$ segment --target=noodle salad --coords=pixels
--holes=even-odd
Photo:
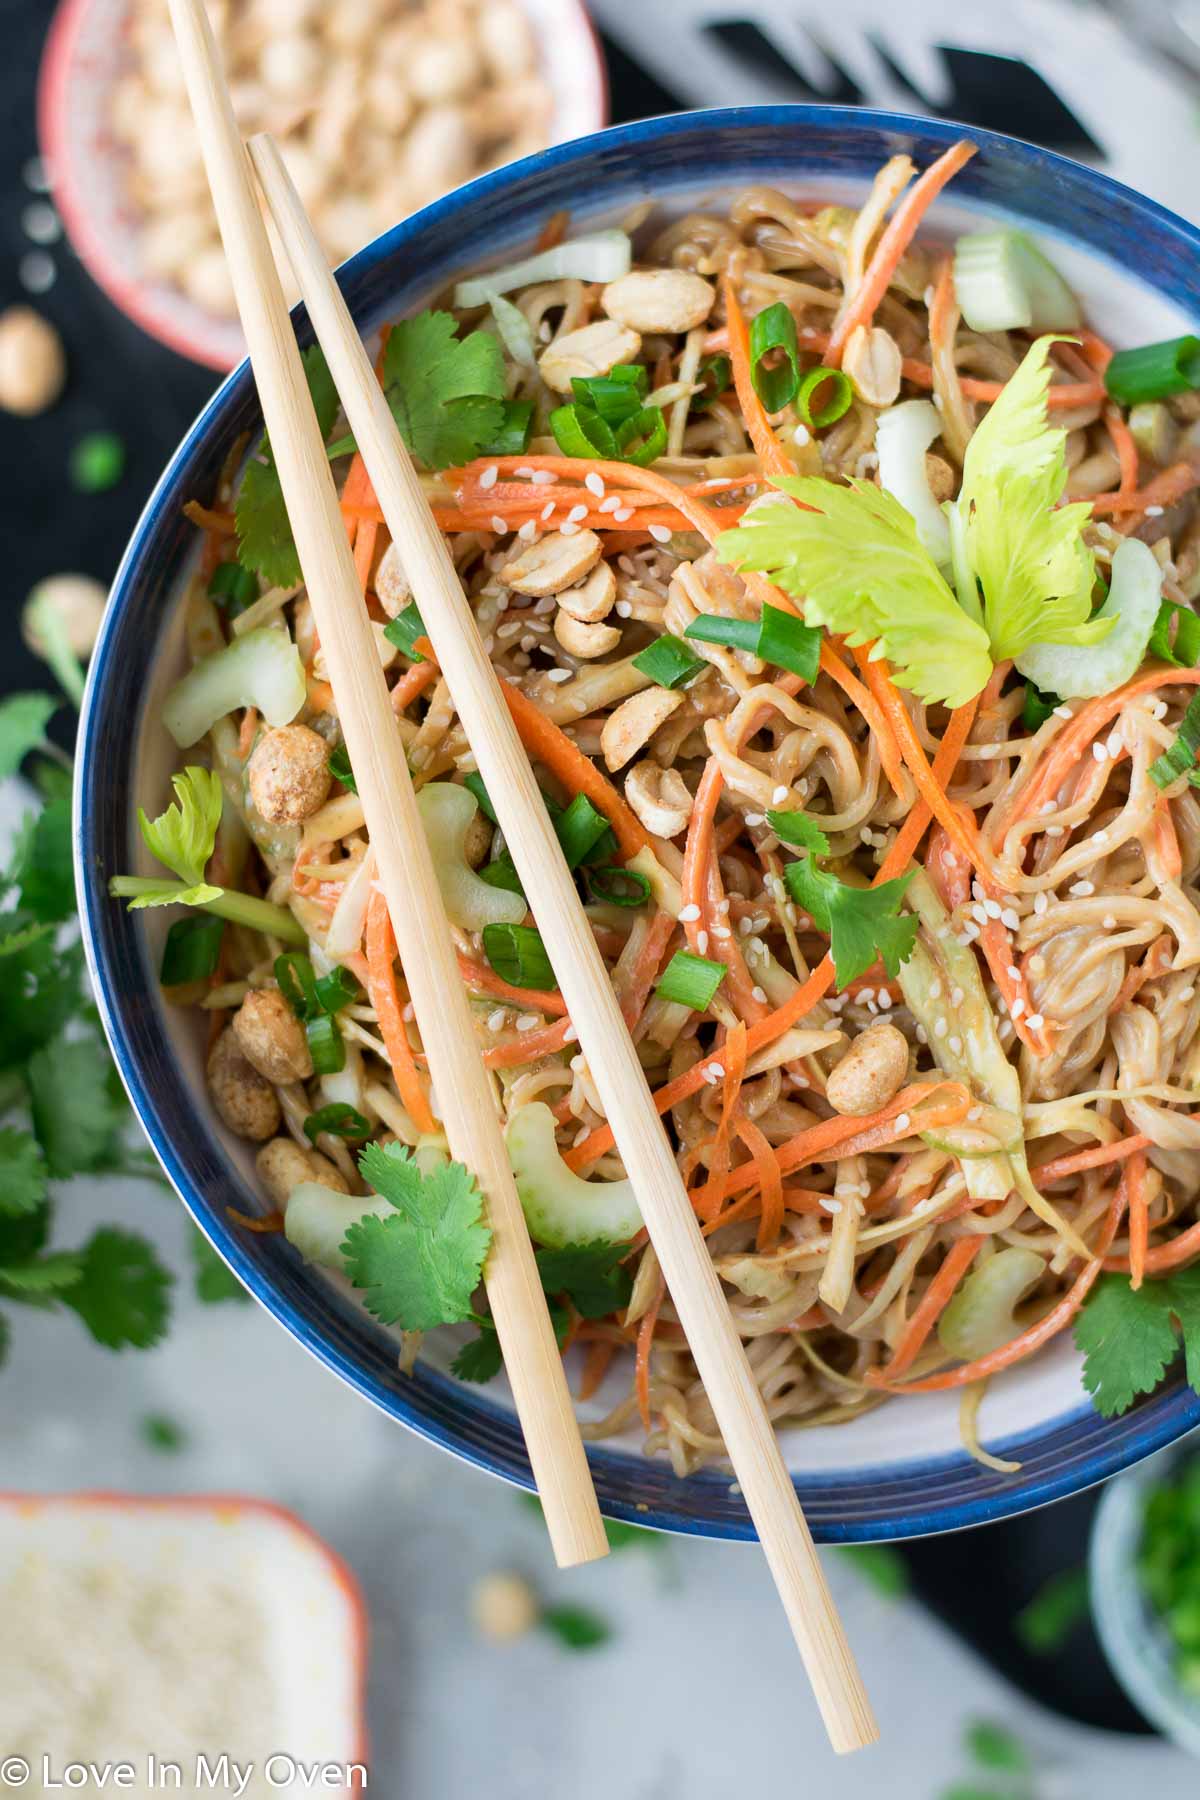
[[[962,141],[923,171],[893,156],[857,212],[756,186],[717,210],[574,236],[559,215],[520,262],[460,282],[441,305],[384,331],[377,368],[544,795],[772,1419],[789,1427],[847,1422],[893,1397],[957,1390],[965,1444],[986,1464],[975,1418],[988,1381],[1071,1329],[1086,1357],[1084,1380],[1106,1413],[1152,1389],[1199,1316],[1200,1178],[1200,693],[1200,340],[1113,350],[1095,334],[1058,270],[1020,230],[989,227],[947,244],[920,229],[931,202],[974,151]],[[502,1362],[479,1282],[488,1247],[485,1199],[446,1147],[268,442],[236,446],[214,496],[186,507],[204,542],[185,606],[190,666],[161,715],[182,753],[173,805],[140,824],[163,877],[116,875],[111,891],[133,906],[184,906],[166,936],[161,978],[169,1000],[207,1014],[209,1094],[224,1125],[253,1144],[268,1211],[240,1221],[349,1278],[376,1317],[401,1329],[408,1370],[429,1328],[469,1323],[455,1372],[490,1380]],[[561,1345],[576,1349],[579,1398],[617,1396],[588,1438],[634,1428],[683,1475],[725,1453],[514,865],[319,351],[305,363],[446,910]]]

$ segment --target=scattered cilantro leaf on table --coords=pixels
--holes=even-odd
[[[140,1435],[147,1446],[163,1453],[176,1453],[187,1446],[187,1434],[179,1424],[166,1415],[158,1414],[148,1414],[140,1421]]]
[[[887,1544],[859,1544],[839,1547],[838,1554],[844,1560],[854,1565],[860,1575],[885,1597],[895,1599],[905,1595],[911,1584],[909,1567],[900,1551]]]
[[[600,1647],[613,1637],[612,1627],[601,1615],[580,1605],[566,1604],[543,1607],[538,1623],[557,1638],[566,1649],[582,1651]]]
[[[50,719],[61,709],[60,702],[49,695],[31,692],[22,692],[10,696],[0,704],[0,777],[16,773],[27,754],[47,745],[46,728]]]
[[[216,1304],[228,1301],[249,1303],[251,1296],[237,1277],[219,1255],[202,1232],[194,1227],[191,1236],[191,1248],[195,1295],[204,1304]]]
[[[385,1324],[396,1324],[409,1331],[470,1319],[472,1295],[479,1284],[491,1234],[482,1219],[483,1201],[475,1178],[460,1164],[452,1162],[423,1174],[405,1146],[371,1144],[359,1158],[359,1167],[367,1183],[396,1210],[390,1216],[367,1216],[350,1227],[342,1246],[345,1269],[354,1286],[363,1291],[366,1308]]]
[[[29,1060],[27,1072],[35,1131],[44,1150],[50,1174],[57,1178],[101,1169],[114,1156],[116,1136],[125,1119],[125,1105],[114,1088],[111,1064],[103,1044],[91,1038],[55,1042],[37,1051]]]
[[[1035,1655],[1054,1655],[1063,1649],[1074,1632],[1089,1616],[1090,1601],[1087,1570],[1082,1566],[1058,1572],[1045,1581],[1013,1619],[1013,1631],[1026,1650]]]
[[[502,424],[505,377],[503,353],[495,336],[476,329],[460,340],[457,321],[448,312],[428,311],[399,322],[390,333],[384,357],[384,385],[389,404],[407,446],[429,470],[441,470],[470,460],[494,440]]]
[[[64,1301],[77,1312],[96,1341],[114,1350],[124,1347],[149,1348],[163,1336],[167,1324],[172,1276],[159,1264],[151,1246],[143,1239],[116,1227],[102,1227],[95,1233],[82,1252],[82,1266],[78,1282],[63,1294]]]
[[[46,803],[38,814],[30,816],[22,832],[15,861],[15,874],[23,908],[41,923],[52,924],[67,920],[75,913],[76,902],[71,833],[71,802],[69,796],[58,796]]]
[[[44,1202],[47,1195],[47,1167],[41,1148],[31,1133],[12,1126],[0,1127],[0,1215],[18,1215],[34,1213]]]
[[[12,1298],[57,1294],[73,1288],[79,1283],[83,1272],[83,1258],[78,1252],[52,1252],[40,1258],[24,1263],[15,1263],[0,1268],[0,1292]]]
[[[1161,1279],[1149,1279],[1136,1291],[1125,1275],[1101,1275],[1075,1321],[1075,1344],[1084,1357],[1083,1380],[1098,1411],[1108,1418],[1126,1411],[1138,1395],[1149,1393],[1156,1387],[1181,1347],[1176,1321],[1181,1331],[1188,1384],[1200,1393],[1200,1265]]]

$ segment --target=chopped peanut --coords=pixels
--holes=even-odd
[[[227,1027],[217,1039],[208,1057],[207,1081],[216,1111],[227,1128],[236,1135],[254,1141],[261,1141],[275,1136],[281,1121],[281,1110],[273,1087],[243,1055],[232,1028]]]
[[[891,1100],[903,1084],[908,1070],[909,1046],[899,1028],[880,1020],[855,1039],[828,1078],[827,1100],[842,1115],[859,1116],[874,1112]]]
[[[251,800],[262,817],[273,824],[299,823],[318,810],[327,798],[332,780],[328,767],[329,746],[321,735],[306,726],[293,724],[264,732],[253,752],[248,766],[248,782]]]
[[[585,378],[606,374],[615,366],[633,361],[641,349],[640,335],[608,318],[582,327],[553,341],[539,358],[539,369],[545,384],[557,392],[569,395],[573,378]]]
[[[625,797],[642,824],[655,836],[669,839],[675,837],[687,827],[693,807],[693,799],[678,770],[664,769],[647,758],[634,766],[626,777]]]
[[[578,582],[590,572],[600,559],[603,546],[599,535],[589,530],[582,530],[571,536],[554,531],[525,548],[501,569],[501,578],[506,585],[525,595],[536,598],[556,594]]]
[[[711,284],[698,275],[677,269],[656,269],[632,272],[607,285],[601,295],[601,305],[609,318],[640,333],[680,334],[689,331],[707,319],[715,301],[715,291]]]
[[[278,988],[268,988],[249,992],[233,1018],[231,1027],[239,1049],[252,1067],[270,1083],[282,1085],[308,1079],[314,1071],[304,1028]]]
[[[619,770],[646,744],[657,729],[685,701],[682,693],[658,686],[651,686],[621,703],[607,718],[601,732],[600,744],[607,768],[611,771]]]

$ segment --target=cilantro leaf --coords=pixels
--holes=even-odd
[[[0,1314],[0,1366],[4,1362],[7,1356],[10,1340],[10,1331],[6,1319]]]
[[[498,1335],[491,1326],[480,1330],[479,1335],[461,1348],[451,1365],[451,1373],[462,1380],[475,1383],[487,1383],[499,1374],[503,1361]]]
[[[422,1331],[441,1323],[461,1322],[470,1316],[472,1295],[479,1283],[491,1235],[482,1218],[482,1198],[476,1180],[461,1164],[452,1162],[423,1174],[405,1147],[395,1144],[385,1146],[369,1145],[358,1162],[365,1180],[397,1210],[391,1217],[367,1216],[349,1227],[342,1248],[346,1270],[354,1286],[364,1291],[364,1304],[381,1322]]]
[[[161,1338],[166,1328],[169,1312],[169,1290],[173,1277],[159,1262],[151,1245],[139,1236],[108,1226],[97,1231],[84,1249],[78,1282],[64,1293],[63,1300],[77,1312],[94,1340],[109,1348],[148,1348]]]
[[[495,439],[503,423],[505,384],[504,358],[500,345],[492,334],[476,330],[459,340],[457,322],[449,312],[428,311],[397,323],[389,337],[384,359],[384,383],[387,397],[405,444],[428,469],[438,470],[469,461]]]
[[[60,710],[60,703],[47,694],[22,692],[10,696],[0,704],[0,777],[16,774],[26,754],[46,744],[46,727],[51,717]]]
[[[1156,1387],[1180,1348],[1174,1321],[1182,1330],[1188,1385],[1200,1393],[1200,1265],[1160,1280],[1148,1280],[1136,1291],[1124,1275],[1105,1275],[1097,1282],[1075,1322],[1075,1344],[1085,1357],[1083,1379],[1097,1409],[1107,1418],[1126,1411],[1139,1394],[1149,1393]]]
[[[23,906],[39,921],[54,923],[74,916],[76,903],[71,832],[71,801],[63,796],[48,802],[37,815],[29,819],[23,832],[15,871]]]
[[[11,1216],[32,1214],[44,1203],[47,1192],[47,1170],[40,1146],[29,1132],[12,1127],[0,1128],[0,1214]]]
[[[789,895],[808,912],[819,929],[829,933],[837,983],[842,989],[881,958],[889,976],[895,976],[899,967],[911,954],[920,924],[915,916],[899,911],[911,874],[868,889],[849,886],[831,873],[820,870],[807,853],[786,866],[784,876]]]
[[[30,921],[26,913],[19,912],[0,917],[0,933],[9,938],[9,951],[3,962],[4,979],[0,984],[0,1069],[12,1069],[26,1062],[34,1051],[53,1039],[80,1010],[83,961],[82,946],[77,942],[59,950],[49,933],[36,939],[27,930]],[[19,933],[27,937],[23,947],[16,947],[12,941]]]
[[[27,1263],[41,1252],[48,1240],[50,1221],[50,1204],[45,1201],[35,1209],[18,1214],[0,1214],[0,1268]]]
[[[0,1268],[0,1291],[14,1298],[34,1298],[60,1293],[75,1286],[82,1274],[83,1262],[79,1254],[72,1252],[56,1252],[23,1264],[13,1264]]]
[[[203,1304],[214,1304],[229,1301],[249,1303],[251,1297],[247,1290],[200,1230],[194,1227],[191,1236],[191,1251],[194,1275],[194,1293]]]
[[[221,897],[222,889],[204,883],[204,871],[213,851],[222,812],[224,794],[217,774],[196,765],[172,776],[172,784],[177,800],[152,821],[140,807],[138,815],[142,836],[149,850],[188,886],[182,893],[175,884],[165,884],[163,893],[146,893],[128,901],[130,909],[167,904],[199,905]]]
[[[1055,1655],[1063,1649],[1073,1633],[1088,1617],[1090,1605],[1087,1570],[1083,1566],[1058,1572],[1045,1581],[1013,1619],[1013,1631],[1026,1650],[1035,1655]]]
[[[33,923],[16,928],[0,931],[0,959],[15,956],[51,936],[53,932],[53,925],[49,922]]]
[[[295,587],[303,578],[278,474],[267,437],[263,437],[244,473],[236,504],[239,561],[247,568],[256,571],[269,586]],[[340,405],[325,358],[319,347],[313,346],[303,354],[302,361],[323,439],[327,439],[336,420]]]
[[[767,823],[780,841],[794,847],[806,849],[816,856],[827,857],[830,851],[828,838],[814,821],[798,810],[771,810],[766,813]]]
[[[601,1646],[613,1636],[612,1628],[602,1616],[590,1609],[577,1605],[566,1604],[544,1608],[538,1623],[558,1639],[565,1649],[583,1651]]]
[[[839,1556],[856,1567],[860,1575],[882,1595],[891,1599],[902,1597],[912,1584],[909,1566],[899,1550],[889,1544],[857,1544],[838,1547]]]
[[[1006,1727],[988,1720],[975,1720],[968,1725],[965,1738],[967,1752],[978,1766],[1015,1773],[1027,1773],[1030,1767],[1029,1753],[1018,1737]]]
[[[559,1249],[544,1248],[537,1251],[536,1260],[544,1291],[550,1295],[566,1295],[583,1318],[603,1318],[627,1306],[632,1292],[632,1278],[621,1262],[630,1250],[628,1245],[597,1242],[567,1245]]]
[[[804,599],[804,623],[845,635],[851,647],[872,644],[893,664],[893,680],[927,700],[959,706],[981,691],[993,667],[986,631],[965,612],[917,532],[913,519],[892,495],[863,479],[842,486],[822,477],[784,477],[777,484],[801,505],[771,504],[749,512],[736,528],[722,533],[715,544],[720,559],[740,569],[765,571],[784,591]]]
[[[140,1422],[140,1434],[144,1443],[150,1448],[167,1453],[176,1453],[187,1446],[187,1434],[180,1425],[166,1415],[148,1414]]]
[[[90,1039],[56,1043],[40,1048],[29,1060],[27,1073],[34,1129],[45,1155],[50,1175],[57,1178],[98,1169],[114,1154],[116,1137],[124,1118],[124,1105],[114,1088],[112,1066],[101,1043]]]
[[[1090,644],[1104,637],[1112,626],[1090,618],[1095,571],[1094,556],[1081,535],[1092,511],[1088,502],[1059,505],[1067,480],[1064,429],[1050,425],[1047,400],[1050,377],[1048,354],[1055,339],[1048,335],[1035,342],[973,433],[966,452],[957,511],[965,531],[965,550],[983,593],[984,620],[995,661],[1017,656],[1033,643]]]

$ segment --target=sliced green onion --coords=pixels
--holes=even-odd
[[[658,685],[671,689],[684,686],[704,671],[706,665],[703,659],[693,655],[685,642],[674,634],[666,633],[656,639],[632,659],[634,667]]]
[[[808,626],[794,616],[765,603],[758,620],[739,620],[713,615],[700,615],[685,628],[684,635],[700,641],[719,643],[750,653],[800,676],[810,685],[815,681],[819,669],[821,633],[819,628]]]
[[[749,345],[752,383],[768,414],[778,414],[795,398],[800,382],[797,335],[794,317],[785,303],[780,300],[757,314],[751,322]],[[769,355],[778,357],[772,367],[764,367],[764,359]]]
[[[484,953],[493,971],[511,986],[528,989],[547,990],[556,988],[557,984],[540,933],[533,927],[504,924],[489,924],[484,927],[482,938]]]
[[[479,869],[477,873],[480,879],[491,886],[522,895],[524,890],[510,853],[506,849],[490,862]]]
[[[1158,400],[1200,388],[1200,339],[1192,334],[1173,339],[1116,352],[1105,369],[1104,380],[1108,395],[1122,405],[1131,406],[1142,402]]]
[[[707,1011],[726,974],[726,964],[683,951],[675,953],[665,970],[655,990],[657,996],[665,1001],[683,1005],[699,1012]]]
[[[594,807],[586,795],[580,793],[575,795],[568,806],[555,821],[555,829],[569,868],[575,870],[610,829],[608,819]]]
[[[320,1134],[327,1133],[349,1142],[359,1142],[369,1137],[372,1129],[369,1121],[358,1110],[346,1103],[336,1103],[325,1106],[304,1119],[303,1129],[314,1146]]]
[[[639,467],[647,467],[666,451],[668,440],[668,429],[663,410],[655,405],[642,409],[617,429],[617,440],[621,459]]]
[[[332,461],[357,451],[357,441],[353,434],[348,434],[329,444],[326,449],[326,453],[328,460]]]
[[[346,1059],[345,1045],[336,1020],[329,1014],[321,1013],[307,1020],[305,1027],[308,1046],[315,1073],[319,1075],[338,1073],[345,1067]]]
[[[620,451],[613,429],[592,409],[576,404],[569,404],[553,409],[549,419],[551,430],[562,453],[573,458],[620,460]]]
[[[338,965],[328,974],[316,980],[313,991],[318,1004],[325,1013],[333,1014],[362,997],[359,984],[345,967]]]
[[[213,572],[208,585],[207,594],[232,618],[237,617],[249,607],[259,597],[259,583],[256,575],[236,562],[226,562],[218,565]]]
[[[702,357],[698,367],[696,379],[701,391],[693,396],[691,406],[692,412],[703,412],[708,410],[719,396],[730,387],[732,379],[732,362],[727,354],[719,352]]]
[[[586,878],[592,897],[598,901],[626,908],[640,907],[648,902],[652,892],[649,880],[640,873],[618,865],[607,865],[586,871]]]
[[[622,424],[641,410],[648,385],[647,372],[641,364],[616,365],[607,375],[572,379],[572,392],[576,401],[596,413],[607,423],[614,426]]]
[[[419,662],[426,660],[423,654],[415,649],[416,639],[428,635],[421,615],[415,602],[410,602],[384,629],[384,636],[387,641],[398,648],[412,661]]]
[[[464,785],[475,797],[484,816],[493,824],[499,824],[497,815],[493,807],[485,784],[481,775],[477,772],[470,772],[464,778]]]
[[[1148,654],[1180,667],[1193,667],[1200,659],[1200,619],[1190,608],[1168,601],[1163,601],[1147,647]],[[1178,617],[1173,642],[1171,638],[1171,622]]]
[[[309,957],[300,952],[288,952],[278,957],[273,967],[279,988],[292,1011],[303,1021],[319,1015],[322,1010],[317,996],[315,971]]]
[[[853,384],[843,371],[822,366],[807,371],[800,383],[795,398],[795,408],[804,424],[814,430],[822,429],[837,422],[846,414],[854,400]],[[829,397],[820,405],[814,404],[815,398],[827,383],[830,387]]]
[[[1159,788],[1165,789],[1180,777],[1190,772],[1195,764],[1197,752],[1200,748],[1200,693],[1190,701],[1182,720],[1175,739],[1170,748],[1151,764],[1148,773]]]
[[[331,751],[328,761],[328,766],[331,776],[356,795],[358,791],[348,752],[344,744],[340,744]]]
[[[210,977],[217,967],[224,927],[221,919],[208,914],[194,913],[176,921],[170,928],[165,941],[160,971],[160,983],[167,988],[181,986]]]
[[[1025,729],[1030,732],[1036,732],[1040,727],[1053,713],[1060,700],[1058,695],[1044,692],[1031,682],[1027,681],[1025,685],[1022,719]]]
[[[1028,329],[1036,334],[1077,331],[1081,323],[1080,307],[1066,282],[1027,233],[1008,226],[964,235],[955,243],[954,289],[965,322],[976,331]]]
[[[505,402],[500,428],[484,454],[499,455],[510,455],[523,454],[528,446],[531,430],[534,406],[533,399],[513,399]]]

